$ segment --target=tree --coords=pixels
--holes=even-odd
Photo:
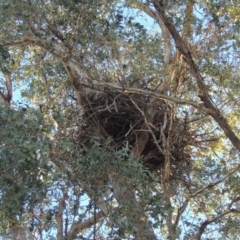
[[[0,35],[1,81],[0,95],[2,99],[0,115],[1,130],[0,135],[0,194],[1,236],[5,239],[184,239],[236,239],[239,233],[235,226],[238,222],[240,191],[238,184],[240,166],[238,162],[240,149],[238,95],[239,87],[239,3],[235,1],[183,1],[93,0],[89,1],[37,0],[3,0],[0,4],[2,30]],[[15,95],[21,93],[21,99],[13,100]],[[146,23],[152,21],[152,26]]]

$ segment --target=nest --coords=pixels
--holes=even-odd
[[[110,137],[115,145],[120,148],[128,142],[132,149],[136,148],[137,143],[142,136],[145,136],[147,140],[143,147],[139,149],[143,166],[153,173],[158,173],[163,176],[165,169],[167,153],[170,161],[170,178],[183,180],[190,169],[191,163],[189,148],[188,146],[193,134],[190,130],[187,117],[180,119],[174,116],[175,110],[172,105],[162,100],[158,100],[157,108],[155,108],[151,121],[147,114],[148,110],[152,107],[153,101],[151,97],[138,94],[128,94],[104,89],[104,92],[95,93],[88,96],[87,102],[84,106],[84,115],[87,125],[91,127],[96,132],[105,138]]]

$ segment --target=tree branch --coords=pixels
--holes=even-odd
[[[233,145],[234,147],[240,151],[240,141],[231,128],[224,117],[221,114],[219,110],[214,105],[208,93],[207,87],[205,86],[202,75],[200,73],[198,68],[193,59],[190,51],[185,43],[180,36],[174,25],[172,25],[170,21],[165,14],[165,13],[159,2],[157,0],[153,0],[153,3],[160,17],[171,34],[175,42],[176,46],[176,47],[184,57],[185,62],[189,65],[193,76],[195,77],[197,84],[202,96],[200,96],[202,101],[203,101],[205,107],[211,110],[210,114],[219,125],[222,129]]]
[[[12,99],[12,87],[11,74],[9,73],[5,73],[6,84],[7,92],[7,101],[9,105]]]
[[[75,238],[78,233],[83,230],[89,228],[98,222],[105,218],[105,214],[101,211],[94,216],[88,219],[83,222],[79,222],[73,223],[67,237],[67,240],[71,240]]]
[[[188,3],[186,4],[185,15],[184,24],[184,28],[182,34],[183,41],[186,41],[191,35],[192,31],[191,27],[192,19],[192,15],[193,11],[194,1],[190,0],[188,0]]]
[[[202,223],[199,229],[197,234],[196,235],[196,239],[201,240],[201,237],[204,231],[208,225],[212,223],[221,218],[230,213],[239,212],[234,209],[230,209],[228,210],[227,210],[223,213],[218,215],[210,220],[207,220]]]
[[[210,114],[212,111],[210,109],[206,108],[202,105],[197,103],[198,102],[190,101],[173,97],[162,94],[160,94],[160,93],[142,89],[126,87],[122,87],[115,84],[109,83],[103,81],[91,80],[93,85],[100,87],[108,87],[114,90],[115,90],[126,93],[133,93],[147,95],[157,99],[164,100],[178,104],[183,105],[190,105],[203,111],[208,114]],[[91,88],[93,87],[89,85],[85,85],[85,87],[89,87]]]
[[[0,88],[0,95],[5,103],[7,103],[7,99],[5,95],[1,90]]]
[[[219,125],[232,143],[234,147],[240,151],[240,141],[231,128],[224,117],[223,117],[218,109],[214,105],[209,95],[206,87],[200,74],[197,66],[193,60],[191,53],[186,45],[175,28],[170,22],[166,16],[159,2],[155,0],[152,1],[158,14],[161,19],[172,36],[178,49],[183,56],[186,63],[190,66],[192,73],[195,78],[197,82],[198,87],[202,94],[201,98],[204,104],[204,107],[191,101],[186,101],[170,97],[163,95],[162,96],[151,93],[151,97],[152,96],[174,102],[178,104],[188,104],[200,109],[211,115]],[[35,44],[47,50],[47,46],[48,41],[40,40],[36,38],[32,37],[24,37],[22,40],[9,42],[1,41],[0,44],[11,46],[24,45]],[[65,59],[68,58],[68,51],[64,51],[64,49],[56,44],[54,46],[54,54],[61,59]],[[87,73],[86,69],[82,67],[78,67],[78,73],[89,78],[89,73]],[[111,87],[116,90],[121,90],[127,92],[127,90],[120,87],[117,87],[111,84],[103,83],[101,85]],[[95,85],[100,85],[99,81],[95,81]],[[145,91],[139,89],[138,92]],[[1,92],[1,96],[3,97],[3,93]],[[129,93],[131,90],[129,88]],[[134,91],[136,92],[136,88]]]
[[[82,181],[78,183],[80,184],[79,185],[84,190],[89,197],[91,199],[95,199],[95,203],[99,208],[104,215],[105,216],[109,218],[110,223],[116,223],[119,225],[117,226],[123,227],[125,221],[123,218],[119,217],[115,219],[114,219],[110,216],[120,208],[118,207],[113,207],[109,201],[110,200],[104,200],[104,196],[103,198],[100,194],[96,195],[96,191],[90,186],[96,186],[96,183],[89,184],[89,183],[90,182],[86,183]],[[65,166],[64,164],[65,169],[70,176],[73,176],[72,167],[66,164]],[[61,168],[63,166],[59,166],[59,163],[53,160],[56,165]],[[59,223],[60,225],[60,220]]]
[[[165,70],[165,74],[166,76],[164,80],[160,85],[158,89],[159,92],[162,93],[166,93],[170,85],[170,80],[172,80],[168,77],[167,76],[172,72],[171,69],[172,51],[171,36],[167,28],[162,20],[156,12],[147,5],[147,3],[143,3],[137,1],[133,3],[129,3],[131,7],[136,8],[144,12],[149,16],[154,19],[158,23],[160,27],[162,32],[162,36],[164,44],[164,58]]]
[[[5,95],[0,89],[0,95],[4,101],[5,103],[10,104],[12,99],[12,86],[11,75],[8,71],[6,74],[5,72],[5,83],[7,90],[7,94]]]
[[[233,199],[232,200],[230,204],[228,205],[228,209],[231,209],[233,204],[239,201],[240,201],[240,196],[237,197]]]
[[[182,214],[185,210],[188,204],[188,201],[185,201],[182,206],[178,209],[178,211],[175,222],[174,223],[174,229],[176,230],[177,227],[181,216]]]
[[[93,79],[92,78],[83,66],[79,65],[74,59],[70,59],[68,62],[71,68],[75,68],[76,72],[82,76],[89,79],[92,83],[94,85],[102,87],[109,87],[113,89],[127,93],[131,93],[144,94],[159,99],[161,99],[176,103],[177,104],[190,105],[203,111],[212,116],[223,130],[227,136],[236,148],[240,151],[240,142],[227,123],[225,119],[221,116],[219,111],[212,103],[209,96],[206,88],[203,82],[202,76],[200,74],[193,60],[190,52],[173,25],[170,23],[160,5],[155,2],[155,6],[158,11],[159,15],[173,37],[180,52],[185,56],[185,60],[190,66],[199,86],[199,87],[203,94],[202,99],[205,106],[192,101],[188,101],[169,96],[155,92],[134,88],[124,88],[114,84],[101,81]],[[10,46],[24,45],[35,44],[46,49],[47,41],[40,40],[36,38],[32,37],[26,37],[21,40],[1,43]],[[54,54],[62,59],[65,57],[64,51],[60,51],[54,48]],[[81,84],[75,86],[78,91]],[[1,97],[6,96],[0,91]],[[85,84],[85,87],[89,87],[91,88],[93,87]]]
[[[61,199],[60,198],[58,211],[55,215],[55,216],[57,223],[57,240],[64,240],[63,231],[63,214],[65,207],[65,202],[67,199],[68,198],[67,193],[64,193],[63,197]]]
[[[187,201],[192,198],[193,198],[199,194],[201,193],[208,188],[211,188],[224,181],[231,175],[235,173],[236,171],[240,169],[240,164],[238,164],[234,169],[227,174],[221,179],[213,183],[208,184],[208,185],[192,194],[191,194],[188,196],[186,201]]]
[[[211,188],[227,179],[230,175],[234,174],[236,171],[240,169],[240,164],[239,164],[231,171],[221,179],[213,183],[208,184],[208,185],[192,194],[188,196],[186,200],[183,204],[178,211],[177,217],[174,224],[176,227],[178,223],[181,215],[183,213],[187,206],[190,199],[194,198],[199,194],[206,190],[206,189]],[[232,205],[236,202],[240,200],[240,197],[235,197],[228,206],[228,209],[232,211],[230,212],[233,212],[233,209],[231,210]],[[201,227],[202,227],[203,230],[201,231],[205,231],[204,230],[209,223],[204,222]],[[235,212],[237,211],[235,210],[234,210]],[[200,232],[200,229],[199,230]]]
[[[127,218],[123,225],[128,226],[126,227],[132,229],[132,233],[137,239],[146,240],[152,239],[150,240],[155,240],[156,238],[155,234],[151,226],[145,213],[144,208],[137,200],[128,177],[121,172],[112,165],[108,170],[109,179],[114,190],[114,195],[116,198],[119,205],[124,208],[131,209],[131,211],[124,211],[124,214]]]
[[[33,36],[26,36],[21,39],[14,41],[1,41],[0,39],[0,44],[12,47],[21,46],[35,45],[40,47],[44,49],[50,53],[49,46],[51,46],[51,53],[53,54],[60,59],[63,59],[69,56],[69,51],[60,45],[50,40],[43,40],[37,37]]]
[[[211,115],[213,113],[211,109],[204,107],[204,106],[193,101],[189,101],[172,97],[166,95],[151,91],[141,89],[133,88],[127,88],[121,87],[115,84],[111,83],[104,82],[103,80],[95,80],[81,64],[72,58],[67,61],[65,52],[54,49],[53,54],[62,59],[65,67],[69,67],[70,70],[76,70],[77,73],[84,78],[88,79],[93,85],[87,85],[87,83],[81,84],[75,80],[78,79],[75,72],[73,77],[74,81],[72,83],[77,91],[82,93],[83,89],[82,90],[81,85],[85,87],[92,88],[94,85],[100,87],[108,87],[115,90],[127,93],[145,94],[158,99],[165,100],[178,104],[185,105],[190,105],[203,111]],[[17,41],[1,42],[0,43],[10,46],[18,46],[35,44],[47,50],[46,45],[48,41],[38,39],[34,37],[25,37],[22,39]],[[0,93],[2,96],[1,92]]]

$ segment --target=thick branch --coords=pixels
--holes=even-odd
[[[19,226],[15,225],[17,226],[13,226],[11,229],[13,233],[12,239],[15,240],[33,240],[35,239],[33,235],[28,228],[29,227],[23,227]],[[8,238],[7,238],[5,239],[10,239]]]
[[[105,216],[104,213],[101,211],[94,216],[88,219],[83,222],[79,222],[73,223],[67,237],[67,240],[71,240],[75,238],[78,233],[83,230],[89,228],[95,224],[103,219],[104,219]]]
[[[118,91],[126,93],[133,93],[147,95],[157,99],[169,101],[177,104],[184,105],[190,105],[203,111],[208,114],[212,114],[212,110],[203,106],[202,104],[198,104],[197,102],[185,100],[165,95],[160,93],[142,89],[126,87],[122,87],[118,85],[113,83],[109,83],[102,80],[97,80],[92,78],[84,67],[76,63],[75,59],[71,59],[67,62],[65,62],[65,66],[69,66],[69,68],[74,70],[75,69],[78,74],[83,77],[87,79],[88,79],[91,84],[89,84],[86,82],[82,83],[78,82],[75,87],[76,90],[81,92],[82,85],[83,86],[92,89],[94,86],[99,87],[104,87],[112,89]]]
[[[213,114],[211,109],[205,107],[193,101],[189,101],[172,97],[159,93],[146,90],[134,88],[124,88],[112,83],[108,83],[101,80],[96,80],[92,78],[85,68],[85,67],[81,66],[79,62],[75,61],[74,59],[66,60],[65,57],[65,52],[55,49],[53,53],[62,60],[68,72],[71,76],[72,71],[74,70],[74,76],[69,78],[74,81],[72,83],[77,91],[82,93],[83,89],[82,90],[83,83],[81,86],[80,82],[76,81],[78,78],[75,72],[84,78],[88,79],[93,85],[86,85],[88,83],[84,82],[84,87],[92,88],[94,84],[99,87],[108,87],[115,90],[123,92],[130,93],[145,94],[158,99],[165,100],[178,104],[185,105],[190,105],[203,111],[209,114]],[[26,37],[21,40],[8,42],[3,42],[3,44],[10,46],[18,46],[35,44],[47,50],[46,45],[47,41],[37,39],[34,37]]]
[[[111,223],[115,222],[116,223],[117,223],[119,227],[122,227],[124,222],[124,220],[123,219],[119,217],[119,218],[113,220],[111,216],[114,212],[118,210],[118,207],[113,207],[109,201],[110,200],[104,200],[102,196],[100,194],[96,195],[96,191],[86,183],[80,182],[79,184],[86,192],[89,197],[89,198],[94,199],[94,203],[96,204],[105,216],[109,218]]]
[[[199,70],[192,57],[191,53],[188,48],[185,42],[183,41],[175,27],[172,25],[170,21],[165,14],[165,13],[158,1],[154,0],[153,2],[156,9],[159,15],[171,34],[175,42],[177,48],[184,57],[185,62],[189,65],[193,76],[194,76],[197,82],[198,87],[201,92],[201,99],[203,102],[205,107],[211,110],[210,114],[219,125],[225,133],[226,135],[232,143],[234,147],[240,151],[240,141],[231,128],[224,117],[223,117],[218,109],[214,105],[208,93],[207,87],[205,86],[202,75],[200,74]]]
[[[143,94],[159,99],[169,101],[177,104],[184,105],[190,105],[203,111],[209,114],[210,114],[211,110],[193,101],[190,101],[169,96],[155,92],[147,90],[135,88],[124,88],[114,84],[103,82],[99,82],[95,80],[91,82],[93,82],[93,85],[105,87],[109,87],[112,89],[126,93],[130,93]],[[90,87],[92,86],[88,86],[86,87]]]
[[[10,73],[6,73],[5,76],[6,81],[7,93],[7,100],[9,104],[10,104],[10,103],[12,99],[12,86],[11,75]]]
[[[12,86],[11,75],[8,71],[8,73],[5,73],[5,83],[7,90],[7,94],[5,95],[0,89],[0,95],[4,101],[5,103],[10,104],[12,99]]]
[[[162,31],[162,33],[164,44],[164,51],[165,49],[164,58],[164,62],[167,66],[168,65],[171,59],[171,47],[171,37],[169,32],[161,18],[160,18],[156,12],[149,7],[146,3],[144,4],[141,2],[137,2],[139,1],[133,3],[129,3],[131,7],[136,8],[143,11],[144,12],[149,16],[158,22],[159,25]]]
[[[131,227],[132,233],[137,239],[144,240],[155,240],[156,237],[150,224],[149,224],[147,216],[145,214],[144,208],[138,203],[131,185],[131,181],[122,173],[117,170],[113,167],[108,169],[108,174],[112,187],[113,185],[114,193],[119,205],[124,208],[131,209],[130,211],[124,211],[128,221],[125,221],[125,225],[127,225],[127,228]]]
[[[168,90],[170,83],[170,79],[168,76],[171,72],[171,67],[172,51],[171,36],[167,28],[162,20],[157,13],[157,12],[152,9],[145,3],[140,2],[136,1],[138,2],[130,3],[130,5],[131,7],[136,8],[144,12],[149,16],[154,19],[158,23],[160,27],[162,32],[162,36],[164,44],[164,56],[165,72],[166,76],[164,80],[161,84],[158,89],[159,93],[164,93]]]
[[[185,15],[184,23],[184,27],[182,35],[184,41],[186,41],[191,35],[192,31],[191,27],[192,19],[193,15],[192,17],[193,11],[194,1],[190,0],[189,0],[186,6]]]
[[[12,47],[21,46],[35,45],[40,47],[46,50],[46,51],[50,51],[49,49],[51,49],[51,52],[53,54],[60,59],[63,59],[67,57],[69,53],[68,50],[61,46],[61,45],[54,42],[50,40],[42,40],[36,37],[32,36],[26,36],[21,39],[14,41],[0,41],[0,44]]]
[[[61,198],[59,202],[59,206],[58,211],[55,216],[57,223],[57,240],[64,240],[63,231],[63,214],[65,207],[65,202],[68,197],[66,193],[65,193],[63,197]]]
[[[177,47],[190,67],[193,75],[196,78],[199,89],[202,94],[201,98],[203,102],[205,107],[200,106],[200,105],[190,101],[186,101],[172,98],[164,95],[160,96],[156,96],[156,94],[152,94],[150,95],[164,100],[172,101],[178,104],[189,104],[193,106],[201,109],[208,113],[212,116],[222,129],[235,147],[240,151],[240,141],[231,128],[224,117],[220,113],[220,111],[216,108],[212,102],[205,85],[202,77],[192,57],[191,53],[186,45],[175,28],[170,22],[166,16],[161,6],[158,1],[153,1],[155,7],[160,17],[175,41]],[[1,44],[10,46],[25,45],[34,44],[46,49],[49,42],[32,37],[26,37],[21,40],[17,41],[4,42],[0,42]],[[61,59],[67,58],[66,54],[69,54],[60,45],[55,44],[54,54]],[[78,67],[78,73],[83,75],[89,77],[89,75],[86,70],[86,69],[82,67]],[[113,89],[125,91],[123,88],[112,85]],[[107,87],[111,87],[111,84],[102,83],[103,86],[110,85]],[[95,81],[95,85],[100,85],[99,81]],[[144,90],[138,90],[139,93]],[[2,92],[0,96],[3,96]]]

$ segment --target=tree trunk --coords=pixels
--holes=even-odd
[[[127,228],[131,228],[134,236],[139,240],[152,240],[157,239],[155,235],[152,228],[149,223],[143,207],[139,203],[136,199],[134,192],[131,185],[131,181],[122,173],[118,171],[113,167],[109,169],[108,173],[111,184],[114,190],[114,194],[119,204],[124,210],[125,215],[127,218],[126,225]]]

